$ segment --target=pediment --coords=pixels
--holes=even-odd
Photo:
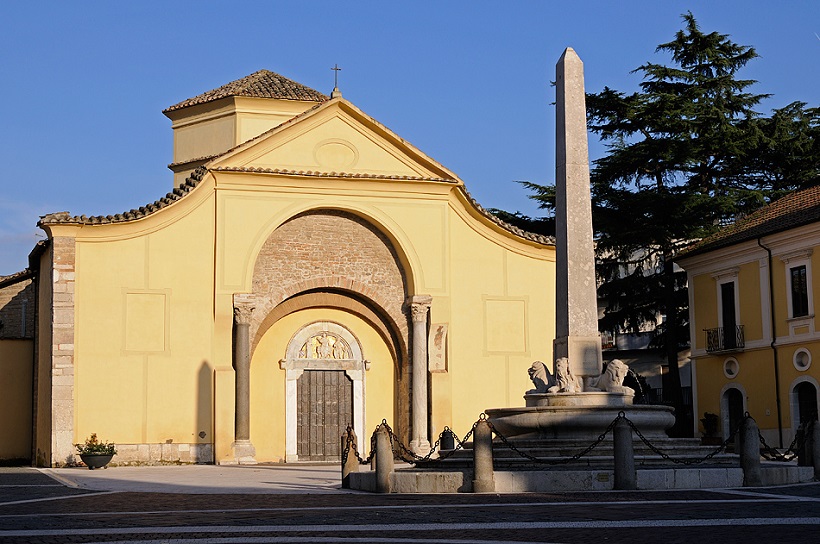
[[[255,169],[289,171],[306,171],[322,173],[341,173],[374,177],[407,177],[415,179],[433,179],[461,183],[455,175],[346,101],[334,99],[242,145],[213,161],[210,165],[225,168]]]

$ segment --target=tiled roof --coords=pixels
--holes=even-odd
[[[37,225],[70,224],[97,225],[126,222],[140,219],[180,200],[188,194],[197,186],[208,171],[225,172],[243,172],[300,176],[333,177],[356,179],[388,179],[402,181],[427,181],[441,183],[457,184],[456,181],[438,178],[427,178],[408,176],[389,176],[361,173],[301,171],[252,167],[219,167],[207,168],[201,165],[189,176],[184,184],[153,203],[119,214],[103,216],[73,216],[66,211],[43,215]],[[492,222],[515,235],[524,239],[545,245],[555,245],[554,238],[525,231],[500,219],[486,210],[461,185],[460,190],[479,213]],[[12,278],[0,276],[0,282]]]
[[[30,278],[34,276],[33,271],[28,268],[10,275],[0,275],[0,288],[8,286]]]
[[[302,170],[298,171],[285,169],[253,167],[210,167],[209,171],[222,172],[243,172],[301,176],[349,178],[354,179],[384,179],[402,181],[424,181],[453,184],[459,183],[454,180],[440,178],[409,176],[393,176],[378,174],[335,172],[306,171]],[[462,186],[463,191],[467,199],[479,213],[497,225],[521,238],[545,245],[555,245],[555,238],[529,232],[504,221],[482,207]]]
[[[167,108],[163,112],[168,112],[191,106],[210,102],[232,96],[242,96],[246,97],[323,102],[330,98],[315,90],[268,70],[260,70],[243,78],[234,81],[220,87],[180,102]]]
[[[217,166],[209,168],[209,170],[219,172],[240,172],[263,173],[318,177],[333,177],[346,178],[369,179],[384,179],[414,181],[429,181],[456,184],[457,181],[440,178],[399,175],[389,175],[362,173],[332,172],[328,172],[305,170],[294,170],[274,168],[250,167]]]
[[[791,193],[738,220],[733,224],[698,243],[680,257],[688,257],[743,242],[755,239],[759,237],[820,221],[820,185]]]
[[[178,162],[174,162],[167,165],[169,169],[179,166],[186,165],[198,162],[209,161],[227,153],[227,152],[218,153],[205,156],[201,156]]]
[[[258,135],[238,144],[231,148],[223,152],[207,157],[197,159],[193,159],[189,162],[196,160],[200,160],[204,159],[211,160],[224,156],[251,142],[263,139],[263,138],[285,126],[294,124],[323,105],[320,103],[297,115],[283,122],[279,125],[273,127]]]
[[[199,183],[207,172],[206,167],[199,167],[192,173],[180,187],[175,188],[157,201],[135,209],[119,214],[103,216],[72,216],[67,212],[59,212],[45,215],[41,217],[38,226],[50,224],[83,224],[94,225],[125,222],[142,218],[151,214],[181,199],[192,191]]]
[[[492,222],[506,230],[524,239],[544,245],[555,246],[556,242],[554,237],[538,234],[523,230],[516,226],[504,221],[497,216],[483,208],[470,194],[463,185],[460,188],[469,202],[473,205],[476,210]]]

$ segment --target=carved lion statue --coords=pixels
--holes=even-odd
[[[529,376],[536,388],[527,392],[529,393],[546,393],[550,387],[554,384],[554,380],[545,363],[541,361],[534,361],[528,371]]]
[[[604,372],[598,377],[589,379],[587,385],[587,390],[594,391],[605,391],[615,393],[622,393],[634,395],[636,391],[629,387],[623,386],[623,382],[629,370],[628,366],[620,360],[615,359],[608,363]]]
[[[558,358],[555,362],[555,384],[548,389],[548,393],[571,392],[583,392],[583,384],[580,378],[573,375],[571,371],[568,358]]]

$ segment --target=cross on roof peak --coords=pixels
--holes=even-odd
[[[341,91],[338,88],[338,72],[342,70],[336,62],[332,68],[330,69],[334,71],[334,88],[331,94],[331,98],[341,97],[342,95]]]

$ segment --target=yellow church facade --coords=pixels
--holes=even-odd
[[[119,463],[202,462],[229,463],[331,461],[339,459],[340,434],[350,423],[368,451],[370,432],[385,418],[409,447],[423,455],[446,425],[463,435],[485,408],[521,405],[530,386],[526,370],[534,359],[551,360],[554,334],[555,247],[552,240],[517,230],[484,211],[468,194],[461,179],[343,98],[336,89],[330,98],[271,72],[262,71],[166,109],[174,131],[174,189],[157,201],[115,216],[97,217],[56,213],[40,219],[47,238],[30,256],[37,306],[33,348],[14,357],[30,370],[31,456],[35,464],[58,466],[77,462],[73,445],[93,433],[117,444]]]
[[[813,271],[820,269],[820,187],[812,187],[788,195],[746,217],[696,246],[676,261],[688,272],[693,379],[696,414],[701,417],[707,412],[718,416],[720,437],[727,438],[747,411],[755,419],[767,443],[774,447],[788,447],[801,424],[816,418],[820,401],[820,368],[813,358],[820,354],[820,333],[815,322],[818,302],[813,293],[820,292],[820,279]]]

